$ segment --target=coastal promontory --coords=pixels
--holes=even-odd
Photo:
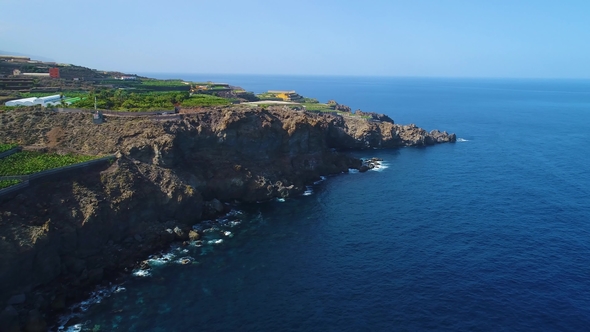
[[[199,235],[190,233],[192,225],[223,212],[231,202],[249,203],[300,195],[307,185],[325,175],[347,172],[350,168],[361,169],[362,161],[347,154],[347,150],[423,146],[455,141],[455,135],[437,131],[428,132],[413,125],[399,125],[388,119],[378,120],[357,116],[345,116],[299,111],[283,106],[261,107],[230,105],[210,108],[181,110],[180,114],[138,116],[106,115],[103,124],[94,124],[91,112],[62,112],[43,110],[16,110],[0,114],[0,141],[17,143],[25,149],[113,157],[110,162],[31,182],[27,188],[0,198],[0,269],[5,272],[0,277],[0,303],[7,305],[0,317],[5,324],[26,324],[39,318],[39,313],[58,312],[71,302],[81,299],[89,288],[117,275],[148,255],[176,240],[185,241]]]

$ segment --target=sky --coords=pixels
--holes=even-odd
[[[300,0],[296,1],[180,0],[153,1],[121,0],[0,0],[0,50],[27,54],[102,70],[113,70],[131,73],[181,73],[378,76],[537,78],[590,78],[590,1],[500,0],[364,0]]]

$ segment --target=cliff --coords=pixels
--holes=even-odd
[[[97,155],[116,154],[117,160],[109,165],[39,181],[12,197],[0,198],[0,281],[0,303],[8,305],[0,315],[0,327],[28,326],[29,330],[44,329],[43,313],[62,310],[68,302],[80,299],[89,287],[100,283],[104,278],[116,276],[120,271],[174,240],[188,240],[190,225],[224,211],[223,202],[239,201],[253,202],[301,194],[305,186],[323,175],[345,172],[350,168],[361,168],[361,161],[338,151],[342,150],[379,147],[422,146],[455,141],[455,135],[434,131],[429,133],[413,125],[403,126],[388,122],[369,121],[357,116],[337,116],[305,113],[279,107],[266,110],[232,106],[167,117],[108,117],[105,123],[96,126],[88,113],[23,112],[17,111],[0,114],[0,142],[16,142],[29,148]]]

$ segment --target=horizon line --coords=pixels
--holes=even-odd
[[[499,80],[581,80],[590,80],[590,77],[585,78],[573,77],[522,77],[498,76],[439,76],[417,75],[381,75],[359,74],[284,74],[280,73],[274,74],[262,73],[216,73],[194,72],[164,72],[138,71],[134,74],[141,76],[148,74],[163,75],[205,75],[220,76],[257,76],[280,77],[329,77],[356,78],[396,78],[419,79],[476,79]]]

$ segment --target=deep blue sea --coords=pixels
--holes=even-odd
[[[256,92],[272,89],[291,89],[324,102],[331,98],[354,109],[386,113],[398,123],[413,123],[428,130],[438,129],[456,133],[460,142],[425,148],[359,151],[357,157],[383,157],[385,166],[374,172],[334,175],[313,186],[311,195],[261,204],[239,206],[239,211],[207,232],[202,245],[172,249],[164,259],[153,259],[149,276],[131,278],[84,312],[81,328],[96,331],[532,331],[590,331],[590,119],[590,81],[276,76],[159,74],[150,77],[221,81]],[[176,261],[183,256],[192,261],[184,266]]]

